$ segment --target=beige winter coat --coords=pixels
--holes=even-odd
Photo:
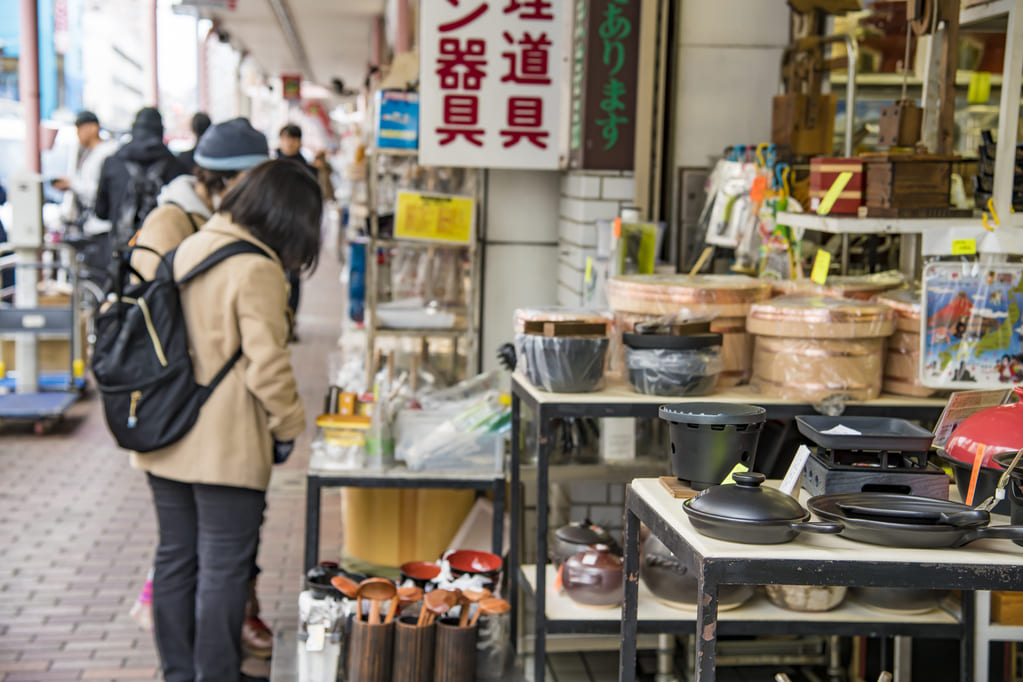
[[[187,326],[196,380],[205,385],[240,346],[244,355],[205,402],[194,428],[179,442],[155,452],[132,455],[133,466],[156,475],[177,481],[225,485],[265,490],[271,474],[273,438],[283,441],[294,440],[305,428],[305,414],[293,376],[288,348],[287,287],[285,275],[277,256],[246,229],[231,222],[229,216],[216,214],[195,234],[179,245],[174,264],[175,277],[181,277],[219,248],[239,239],[251,242],[265,250],[270,259],[253,253],[234,256],[181,287],[181,300]]]

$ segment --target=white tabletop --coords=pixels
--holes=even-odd
[[[806,404],[760,394],[750,385],[740,386],[703,396],[683,397],[658,396],[641,394],[634,391],[629,383],[621,382],[609,382],[603,390],[586,393],[555,393],[542,390],[530,383],[520,371],[513,375],[515,381],[532,400],[538,403],[587,404],[622,403],[657,405],[690,402],[704,402],[749,403],[759,405],[795,405]],[[926,407],[943,408],[947,401],[945,398],[918,398],[885,394],[871,401],[850,401],[847,405],[868,405],[874,407]]]
[[[779,544],[757,545],[721,541],[700,534],[691,525],[682,507],[682,501],[672,497],[656,478],[634,479],[631,489],[655,511],[670,527],[683,536],[698,555],[719,560],[738,559],[744,560],[755,559],[884,563],[909,563],[978,566],[1023,566],[1023,548],[1008,540],[978,540],[958,549],[921,549],[899,548],[856,542],[834,535],[801,533],[792,541]],[[1008,518],[992,514],[992,525],[1007,524]],[[800,500],[804,505],[809,496],[806,491],[800,490]]]

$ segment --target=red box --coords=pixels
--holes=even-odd
[[[852,172],[853,175],[830,210],[829,215],[856,215],[860,206],[864,204],[865,175],[863,161],[859,159],[843,158],[815,157],[810,160],[810,203],[809,210],[815,212],[839,175],[844,172]]]

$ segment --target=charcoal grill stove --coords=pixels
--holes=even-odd
[[[950,480],[940,468],[927,462],[932,434],[908,421],[898,419],[812,416],[796,417],[798,429],[814,444],[803,472],[802,487],[812,495],[849,492],[881,492],[907,494],[942,499],[948,499]],[[839,425],[859,431],[859,435],[834,435],[827,432]]]

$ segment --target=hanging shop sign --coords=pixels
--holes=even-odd
[[[532,169],[556,169],[558,165],[559,93],[561,85],[562,21],[570,5],[560,0],[422,0],[420,8],[420,79],[422,84],[420,106],[420,163],[427,165]]]
[[[285,74],[281,75],[283,99],[287,101],[301,101],[301,75],[297,74]]]
[[[574,169],[617,170],[632,170],[634,163],[635,124],[638,80],[640,0],[572,0],[574,26],[572,31],[571,58],[571,103],[569,133],[569,166]]]
[[[474,200],[468,197],[450,195],[409,192],[398,192],[395,215],[394,234],[396,238],[403,239],[439,241],[454,243],[469,243],[472,237],[475,212]]]

